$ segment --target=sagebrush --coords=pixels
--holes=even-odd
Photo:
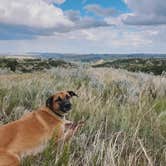
[[[45,166],[106,166],[144,166],[151,165],[162,166],[166,165],[166,78],[163,76],[156,76],[139,73],[132,73],[121,70],[105,69],[93,69],[86,67],[81,67],[78,69],[65,69],[61,68],[30,74],[6,74],[0,76],[0,123],[3,124],[17,119],[27,112],[32,111],[45,104],[47,97],[54,92],[64,90],[75,90],[80,98],[72,99],[73,107],[72,111],[66,118],[73,121],[86,120],[85,125],[70,142],[62,145],[55,145],[51,139],[48,146],[43,153],[23,159],[22,166],[38,166],[36,165]]]

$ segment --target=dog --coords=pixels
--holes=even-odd
[[[47,147],[49,140],[54,139],[56,144],[60,141],[66,141],[70,139],[83,124],[83,122],[74,123],[65,119],[65,115],[71,110],[72,105],[69,100],[74,96],[78,97],[76,93],[72,91],[63,91],[54,94],[48,98],[46,102],[46,106],[38,109],[25,115],[20,119],[10,123],[0,126],[0,166],[19,166],[22,158],[29,155],[34,155],[43,151]]]

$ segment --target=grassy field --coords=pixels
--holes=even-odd
[[[18,73],[0,74],[0,125],[20,118],[24,114],[37,108],[45,104],[47,97],[54,92],[62,90],[74,90],[79,96],[79,98],[72,99],[73,110],[66,118],[75,121],[86,120],[86,124],[69,143],[63,144],[57,146],[51,141],[43,153],[25,158],[22,162],[22,166],[149,166],[166,166],[166,78],[163,76],[156,76],[139,73],[131,73],[126,71],[107,68],[89,68],[85,66],[78,69],[57,68],[43,72],[16,74]]]

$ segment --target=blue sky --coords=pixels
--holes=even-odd
[[[81,0],[83,1],[79,0],[69,0],[67,1],[60,6],[63,10],[80,10],[83,15],[86,12],[83,9],[84,6],[86,5],[93,4],[97,4],[101,5],[101,6],[106,8],[110,7],[114,8],[118,10],[120,10],[124,12],[128,11],[128,9],[126,5],[123,0]]]
[[[138,2],[138,0],[34,0],[0,0],[0,53],[11,53],[42,52],[78,53],[166,53],[166,49],[165,45],[166,39],[166,5],[165,0],[142,0]]]

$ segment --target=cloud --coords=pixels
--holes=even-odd
[[[129,14],[121,14],[115,17],[112,16],[106,17],[103,19],[109,24],[110,24],[118,26],[122,26],[123,24],[122,20],[129,16]]]
[[[54,3],[59,5],[64,3],[66,0],[43,0],[45,1],[50,4],[50,3]]]
[[[165,53],[166,49],[165,45],[166,39],[165,32],[166,34],[166,26],[162,25],[162,26],[153,27],[143,26],[140,27],[136,26],[132,26],[124,25],[120,27],[102,27],[86,29],[81,29],[64,33],[57,33],[53,35],[49,36],[39,36],[30,40],[0,40],[0,51],[3,52],[8,51],[13,53],[20,52],[18,53],[29,52],[45,52],[78,53],[136,53]]]
[[[15,49],[20,52],[48,51],[49,52],[64,52],[87,53],[95,53],[96,52],[101,53],[108,52],[106,53],[114,52],[118,53],[135,52],[138,50],[145,52],[142,50],[149,50],[150,47],[153,43],[153,39],[152,41],[150,37],[153,32],[153,31],[146,30],[142,30],[138,32],[133,31],[131,32],[124,28],[104,27],[97,27],[99,28],[85,29],[81,29],[76,31],[72,31],[65,33],[58,33],[53,36],[40,36],[37,38],[30,40],[25,40],[9,41],[6,45],[6,41],[2,42],[0,42],[0,50],[3,50],[6,46],[7,45],[12,48],[11,46],[15,45]],[[10,51],[12,50],[11,48]]]
[[[26,39],[30,39],[41,36],[49,36],[53,35],[58,32],[59,33],[64,33],[81,29],[86,29],[98,27],[106,27],[111,25],[104,20],[97,19],[90,17],[82,17],[79,11],[75,11],[71,10],[65,12],[61,9],[53,4],[55,0],[13,0],[14,1],[6,0],[1,0],[0,11],[0,33],[1,31],[0,40],[13,40],[17,39],[19,40]],[[56,0],[56,3],[64,2],[64,0]]]
[[[95,28],[100,27],[104,27],[111,26],[111,24],[109,24],[104,20],[99,19],[95,19],[91,17],[86,17],[88,16],[83,17],[81,16],[79,11],[78,11],[68,10],[70,11],[66,11],[65,14],[68,18],[69,19],[76,25],[72,27],[72,30],[84,29]]]
[[[125,2],[130,9],[131,9],[133,13],[127,16],[123,21],[125,24],[136,25],[159,25],[166,24],[166,4],[165,0],[140,0],[142,1],[134,0],[125,0]]]
[[[81,19],[80,12],[80,11],[73,10],[69,10],[65,12],[65,13],[68,18],[69,19],[74,22],[79,21]]]
[[[103,8],[98,5],[97,9],[93,6],[89,9],[84,8],[89,12],[93,12],[93,17],[88,16],[86,12],[84,17],[80,11],[71,10],[67,11],[62,10],[59,5],[65,2],[64,0],[1,0],[0,11],[0,52],[33,52],[37,51],[50,52],[63,52],[70,53],[68,52],[83,53],[121,53],[142,52],[146,53],[151,52],[159,52],[163,53],[166,52],[165,41],[166,43],[166,27],[165,23],[166,9],[166,3],[162,0],[125,0],[126,3],[131,10],[131,13],[113,13],[105,9],[111,9],[109,8]],[[129,25],[159,25],[157,26],[131,26]],[[102,17],[95,17],[100,16]]]
[[[6,24],[0,23],[0,40],[13,40],[18,39],[16,40],[28,39],[32,39],[42,35],[48,36],[52,35],[54,31],[49,29],[50,30],[42,29],[44,28],[40,29],[32,28],[26,26],[18,25]]]
[[[89,4],[91,5],[87,5],[83,8],[89,12],[91,12],[95,14],[96,15],[106,17],[106,16],[110,16],[117,15],[119,12],[117,10],[110,8],[104,8],[97,4]]]
[[[69,27],[73,25],[73,23],[64,16],[63,11],[59,8],[54,6],[53,4],[49,4],[42,0],[11,0],[1,0],[0,11],[0,23],[18,25],[26,26],[34,28],[56,28],[61,26],[65,26]]]

